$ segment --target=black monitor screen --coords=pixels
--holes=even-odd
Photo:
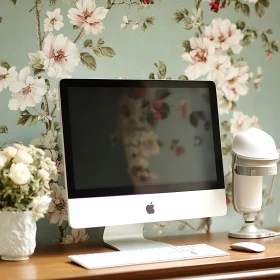
[[[223,188],[222,178],[222,168],[215,88],[211,82],[199,82],[195,83],[178,81],[144,81],[146,82],[118,80],[104,82],[104,80],[63,80],[61,90],[61,100],[68,192],[70,197],[123,195],[174,192]]]

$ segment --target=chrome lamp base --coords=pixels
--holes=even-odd
[[[261,229],[257,228],[254,222],[245,222],[245,223],[240,230],[234,230],[229,232],[229,237],[236,238],[245,238],[251,239],[260,238],[273,237],[276,235],[274,231],[267,230],[265,229]]]

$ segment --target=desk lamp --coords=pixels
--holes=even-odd
[[[229,232],[229,237],[240,238],[262,238],[276,235],[275,232],[264,229],[257,228],[255,224],[255,219],[259,212],[263,210],[268,203],[271,197],[276,173],[277,175],[277,160],[279,156],[273,138],[268,134],[257,128],[250,128],[237,134],[234,139],[232,149],[232,188],[233,204],[234,208],[238,213],[242,214],[245,222],[241,229]],[[273,176],[269,194],[266,202],[262,208],[262,194],[263,176],[272,176]]]

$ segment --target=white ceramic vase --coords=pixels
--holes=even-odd
[[[2,260],[15,261],[20,261],[29,259],[29,256],[33,254],[36,244],[36,223],[34,219],[31,211],[15,212],[0,212],[0,255]]]

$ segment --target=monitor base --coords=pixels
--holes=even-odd
[[[273,237],[275,236],[275,232],[270,230],[262,229],[257,228],[253,222],[247,223],[245,221],[245,223],[240,230],[234,230],[229,232],[229,237],[236,238],[246,238],[251,239],[260,238]]]
[[[127,250],[135,250],[140,249],[155,248],[173,246],[170,244],[145,239],[143,232],[143,228],[144,224],[133,224],[131,225],[111,226],[105,227],[103,235],[103,240],[105,245],[116,250],[122,251]]]

